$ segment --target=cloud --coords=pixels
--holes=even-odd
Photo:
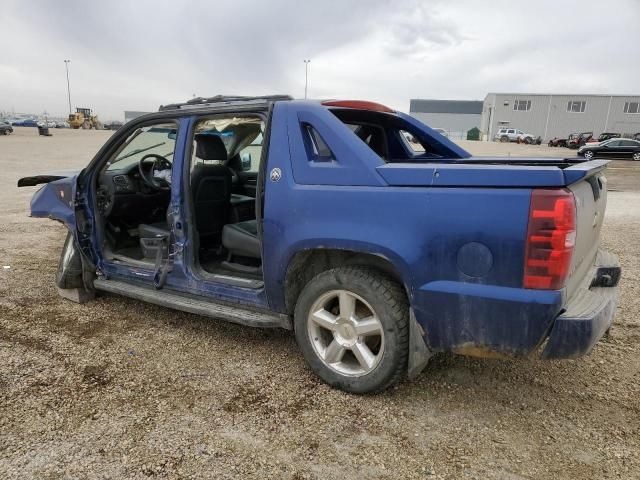
[[[0,57],[0,110],[65,113],[67,106],[64,58],[70,58],[72,105],[92,107],[104,119],[121,119],[123,110],[155,110],[160,104],[187,99],[192,95],[288,93],[300,97],[304,90],[304,59],[310,58],[310,97],[368,98],[407,111],[410,98],[482,98],[490,91],[636,93],[640,66],[634,60],[640,37],[636,19],[640,18],[640,4],[633,0],[612,0],[609,10],[615,14],[615,29],[602,22],[601,12],[581,2],[536,2],[534,6],[508,1],[480,2],[399,0],[297,2],[292,0],[258,1],[131,1],[92,2],[72,0],[63,2],[13,1],[3,4],[0,29],[11,46]]]

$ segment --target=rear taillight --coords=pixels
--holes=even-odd
[[[535,189],[532,191],[527,234],[523,284],[524,288],[556,290],[563,288],[569,273],[576,236],[576,209],[574,195],[567,189]]]

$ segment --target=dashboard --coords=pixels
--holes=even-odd
[[[153,218],[155,210],[162,209],[166,212],[170,197],[170,192],[166,190],[159,190],[151,188],[141,177],[137,163],[122,169],[104,170],[99,177],[99,183],[97,191],[97,199],[98,207],[103,216],[107,217],[114,216],[120,216],[124,220],[132,219],[140,223],[140,219]],[[142,166],[150,171],[153,164],[149,163]]]

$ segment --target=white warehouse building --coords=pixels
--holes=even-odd
[[[570,133],[593,132],[595,136],[605,132],[612,132],[630,136],[640,131],[640,95],[548,94],[506,93],[489,93],[483,102],[481,128],[484,137],[491,140],[499,128],[508,127],[518,129],[542,138],[544,142],[555,137],[566,138]]]

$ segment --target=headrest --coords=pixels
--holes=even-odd
[[[203,160],[210,160],[227,161],[227,152],[221,137],[217,135],[205,134],[195,134],[196,146],[196,156]]]

